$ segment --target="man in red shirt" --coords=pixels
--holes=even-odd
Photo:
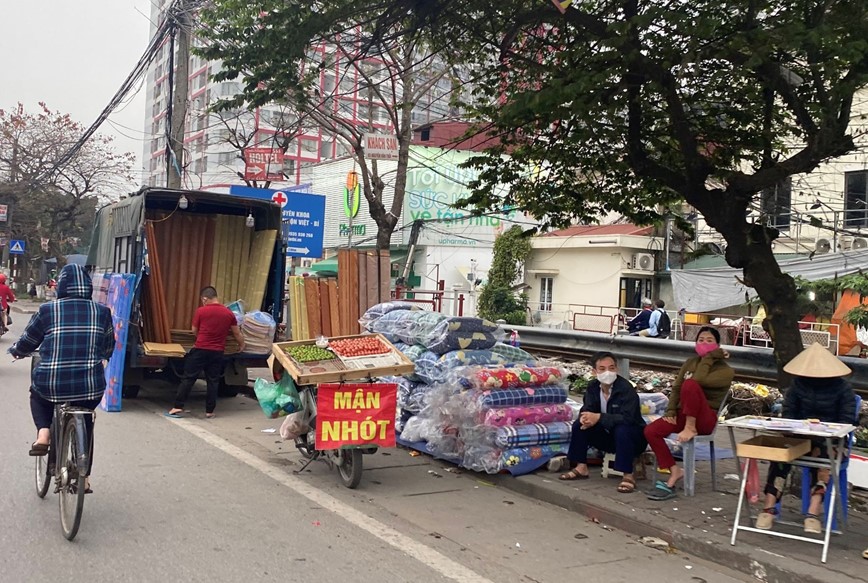
[[[174,407],[167,412],[166,416],[178,418],[183,412],[185,403],[192,387],[200,373],[204,372],[207,384],[206,407],[206,418],[213,418],[216,406],[219,383],[225,369],[223,360],[227,336],[230,331],[238,342],[240,352],[244,351],[245,343],[234,314],[219,302],[216,289],[210,286],[202,289],[200,293],[202,305],[195,313],[192,324],[192,329],[196,337],[194,346],[185,358],[183,377],[176,396]]]
[[[6,274],[0,274],[0,333],[7,331],[7,314],[10,309],[9,303],[16,301],[14,294],[11,289],[6,283]]]

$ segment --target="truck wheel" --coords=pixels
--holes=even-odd
[[[223,398],[231,398],[237,396],[241,389],[238,385],[232,385],[226,384],[225,380],[221,380],[220,384],[218,388],[218,397]]]
[[[137,385],[124,385],[122,391],[122,397],[124,398],[133,399],[137,398],[141,387]]]

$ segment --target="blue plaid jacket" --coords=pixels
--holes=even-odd
[[[41,360],[33,372],[31,388],[48,401],[59,402],[102,398],[106,385],[105,374],[102,361],[108,359],[114,351],[115,339],[111,313],[109,309],[91,300],[92,286],[90,278],[83,268],[77,265],[68,265],[63,268],[58,281],[58,299],[41,305],[27,326],[22,336],[7,352],[18,358],[27,356],[39,349]]]

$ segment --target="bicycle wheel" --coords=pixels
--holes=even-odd
[[[56,467],[60,487],[59,492],[59,501],[61,525],[65,537],[69,540],[73,540],[79,529],[83,508],[85,493],[85,476],[80,474],[76,464],[78,439],[75,417],[69,417],[64,426],[61,439],[59,457]]]
[[[41,498],[45,497],[49,488],[51,480],[48,469],[48,461],[49,455],[35,456],[35,482],[37,495]]]
[[[342,463],[338,468],[342,483],[349,489],[354,489],[359,485],[362,473],[362,451],[359,449],[343,449],[340,453]]]

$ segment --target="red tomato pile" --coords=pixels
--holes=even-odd
[[[336,354],[346,357],[355,357],[382,354],[390,352],[389,348],[381,342],[378,338],[372,336],[366,337],[335,340],[330,341],[329,346]]]

